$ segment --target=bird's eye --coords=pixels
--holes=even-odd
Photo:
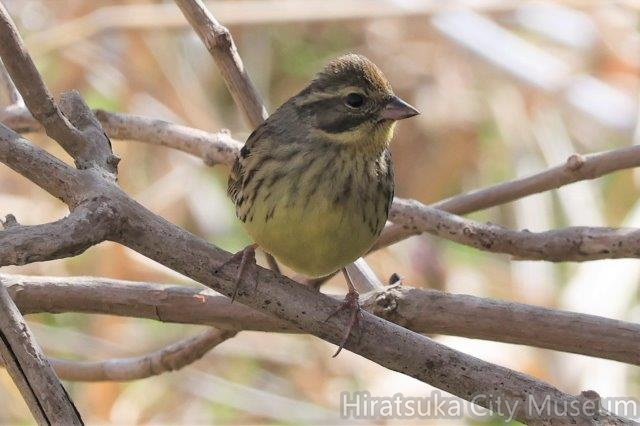
[[[345,100],[345,104],[350,107],[353,108],[359,108],[365,103],[365,99],[363,95],[356,93],[350,93],[346,96]]]

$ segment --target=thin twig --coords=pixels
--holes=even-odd
[[[109,137],[116,139],[123,139],[143,142],[170,147],[199,157],[208,165],[223,164],[232,165],[243,143],[233,139],[228,131],[223,131],[216,133],[211,133],[196,129],[167,122],[162,120],[128,114],[108,112],[96,109],[95,113]]]
[[[10,77],[2,61],[0,59],[0,84],[5,95],[8,101],[8,106],[17,106],[23,104],[22,98],[16,87]]]
[[[36,421],[41,425],[79,425],[83,424],[81,417],[58,378],[43,354],[4,285],[0,285],[0,356]]]
[[[255,128],[269,116],[256,89],[250,79],[239,55],[232,37],[228,30],[217,21],[200,0],[176,0],[175,2],[198,35],[214,59],[233,98],[247,119],[251,128]]]
[[[99,381],[126,381],[137,380],[159,375],[164,373],[178,370],[193,363],[201,358],[213,348],[236,335],[236,331],[226,330],[208,329],[192,337],[178,341],[161,349],[139,357],[122,358],[99,361],[74,361],[52,358],[49,361],[59,376],[64,380],[88,382]]]

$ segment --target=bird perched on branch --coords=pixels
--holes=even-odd
[[[359,311],[358,294],[344,267],[359,258],[372,246],[384,227],[394,193],[393,166],[388,146],[392,138],[396,121],[416,115],[418,111],[395,95],[389,83],[377,66],[363,56],[350,54],[338,58],[329,63],[306,88],[283,104],[250,135],[233,167],[228,186],[228,193],[236,205],[236,213],[255,243],[235,255],[231,261],[240,261],[236,281],[236,296],[243,273],[255,260],[255,246],[260,247],[297,272],[313,277],[323,276],[342,269],[348,284],[349,292],[339,310],[350,309],[350,323],[336,355],[342,349],[358,319]]]

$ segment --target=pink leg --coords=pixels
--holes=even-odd
[[[251,244],[240,251],[234,254],[231,258],[217,269],[222,269],[228,265],[240,261],[237,271],[236,276],[234,280],[235,286],[234,292],[231,299],[231,303],[234,302],[238,294],[241,282],[247,270],[252,269],[256,272],[255,277],[255,288],[258,284],[255,254],[255,250],[258,244]]]
[[[359,294],[355,288],[347,271],[343,267],[342,271],[345,277],[349,290],[342,304],[333,312],[329,316],[325,321],[329,320],[333,316],[344,310],[350,310],[350,317],[346,332],[336,352],[332,357],[336,357],[344,347],[352,333],[353,327],[360,327],[359,319],[362,314],[361,308],[359,302]]]

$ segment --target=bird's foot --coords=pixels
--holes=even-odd
[[[258,282],[257,266],[255,256],[255,250],[257,246],[256,244],[251,244],[240,251],[236,253],[217,269],[218,270],[224,269],[227,265],[239,262],[239,264],[234,281],[235,287],[231,299],[231,303],[233,303],[238,295],[241,283],[248,270],[252,270],[254,274],[255,288],[257,288]]]
[[[362,317],[362,309],[359,302],[359,293],[356,291],[349,291],[346,296],[342,304],[328,316],[325,322],[337,314],[345,310],[349,310],[349,322],[344,336],[336,352],[333,356],[335,358],[341,351],[344,347],[352,333],[355,326],[360,334],[360,317]]]

